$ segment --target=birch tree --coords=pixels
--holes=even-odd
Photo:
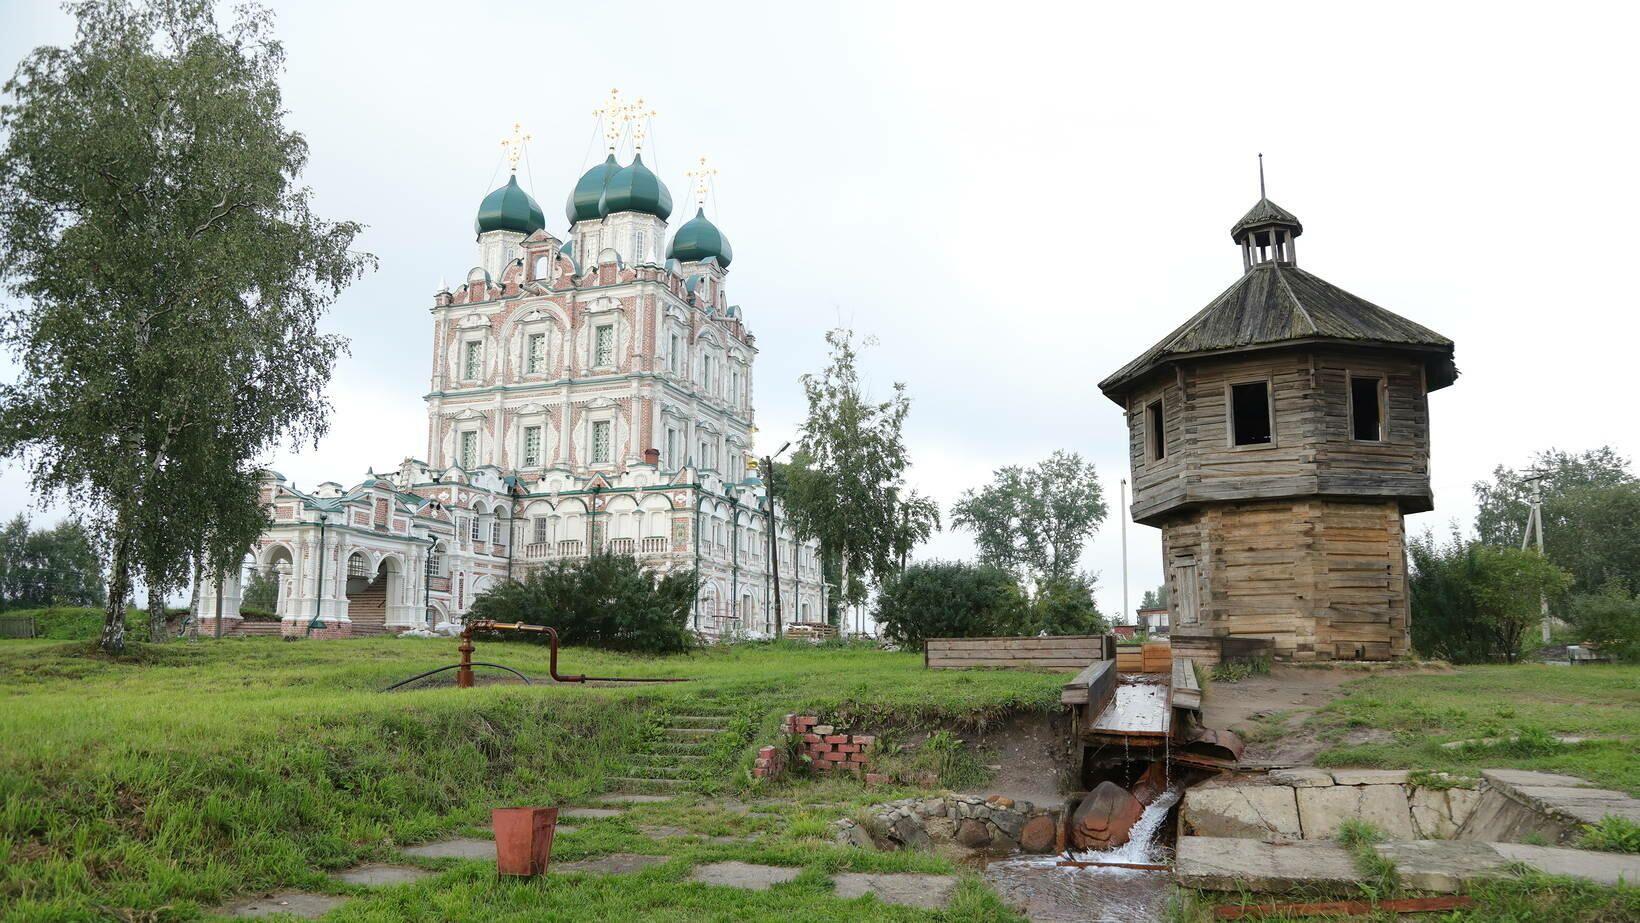
[[[23,458],[37,493],[64,498],[107,548],[110,571],[101,647],[117,654],[125,644],[124,604],[136,574],[163,592],[184,578],[193,559],[234,560],[259,529],[258,464],[282,439],[317,440],[327,426],[325,386],[345,342],[317,329],[334,297],[374,262],[352,248],[361,225],[319,219],[298,179],[309,156],[303,136],[287,128],[277,79],[285,61],[267,11],[255,5],[237,7],[231,24],[220,26],[208,0],[88,0],[67,5],[78,22],[73,43],[30,52],[4,87],[7,102],[0,109],[0,278],[13,298],[0,317],[0,338],[20,367],[16,380],[0,387],[0,453]]]

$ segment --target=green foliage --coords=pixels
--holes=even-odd
[[[1340,822],[1333,837],[1340,845],[1353,850],[1363,846],[1370,846],[1385,840],[1384,833],[1368,821],[1351,817]]]
[[[32,529],[27,519],[20,514],[0,529],[0,609],[56,607],[101,606],[105,600],[102,563],[87,533],[77,522],[65,521],[50,529]]]
[[[1371,823],[1357,818],[1348,818],[1339,823],[1333,838],[1342,846],[1350,851],[1358,870],[1365,880],[1360,886],[1370,899],[1381,899],[1392,895],[1399,888],[1399,873],[1395,862],[1379,854],[1372,846],[1386,839],[1384,833]]]
[[[1169,589],[1165,583],[1152,590],[1145,591],[1140,604],[1140,608],[1151,609],[1168,607],[1169,603]]]
[[[308,160],[305,139],[289,129],[277,79],[285,60],[266,9],[236,6],[232,25],[220,27],[209,0],[71,3],[78,27],[72,45],[30,52],[4,89],[11,99],[0,113],[0,276],[10,294],[0,335],[19,369],[15,383],[0,389],[0,455],[22,457],[38,494],[74,497],[76,515],[109,549],[110,570],[103,647],[115,653],[125,644],[124,603],[135,571],[156,599],[149,629],[164,637],[159,600],[202,567],[214,571],[238,559],[266,524],[259,494],[259,462],[285,438],[317,438],[327,428],[326,384],[344,341],[318,332],[319,320],[340,291],[373,262],[350,249],[362,226],[318,220],[299,178]]]
[[[1596,825],[1584,825],[1582,833],[1577,844],[1579,848],[1633,854],[1640,853],[1640,824],[1630,819],[1614,815],[1606,815]]]
[[[1007,466],[994,471],[992,482],[978,490],[966,490],[952,510],[952,525],[973,531],[980,561],[1044,583],[1071,579],[1076,575],[1083,545],[1096,531],[1108,513],[1095,468],[1075,452],[1056,451],[1050,458],[1033,467]]]
[[[1532,471],[1542,472],[1544,551],[1550,561],[1572,573],[1578,591],[1592,593],[1616,578],[1631,587],[1640,587],[1640,484],[1626,459],[1608,445],[1578,454],[1552,449],[1538,453],[1525,471],[1496,467],[1491,481],[1474,484],[1477,503],[1476,531],[1484,543],[1520,547],[1528,515],[1531,486],[1524,478]]]
[[[801,377],[809,408],[792,462],[771,475],[786,477],[778,492],[799,535],[817,539],[838,567],[840,603],[863,604],[869,584],[878,584],[902,567],[909,550],[939,527],[938,505],[906,487],[903,474],[909,463],[901,431],[910,406],[904,383],[895,383],[890,399],[878,403],[867,396],[860,380],[852,330],[829,330],[830,362],[825,372]]]
[[[1594,642],[1601,651],[1629,661],[1640,660],[1640,598],[1630,593],[1621,581],[1611,580],[1596,593],[1580,594],[1572,597],[1569,620],[1577,631],[1579,640]]]
[[[1540,622],[1540,596],[1558,597],[1570,584],[1570,575],[1533,550],[1465,542],[1455,533],[1446,543],[1437,543],[1430,532],[1409,542],[1413,645],[1422,653],[1461,664],[1501,659],[1512,663],[1519,657],[1526,632]]]
[[[483,593],[474,602],[468,618],[547,625],[556,629],[563,644],[652,653],[677,653],[690,649],[695,641],[688,622],[697,587],[693,571],[660,574],[646,570],[629,555],[602,554],[583,559],[555,561],[531,570],[522,580],[503,583]],[[546,644],[545,634],[516,636]]]
[[[264,611],[271,612],[276,608],[278,596],[278,575],[274,568],[250,568],[243,584],[241,611],[248,607]]]
[[[989,636],[1018,634],[1026,624],[1029,605],[1012,574],[998,568],[961,562],[931,562],[912,565],[886,583],[877,599],[875,619],[886,637],[909,649],[921,649],[928,638]]]
[[[1108,630],[1108,624],[1097,608],[1093,595],[1094,583],[1091,578],[1078,574],[1073,574],[1068,577],[1040,583],[1029,603],[1025,634],[1069,635],[1101,634]]]
[[[1251,669],[1247,664],[1239,662],[1222,661],[1212,667],[1211,678],[1213,682],[1233,684],[1238,683],[1251,675]]]
[[[80,607],[76,608],[53,608],[11,611],[5,614],[34,618],[37,638],[57,640],[94,640],[100,633],[103,621],[103,611],[99,608]]]

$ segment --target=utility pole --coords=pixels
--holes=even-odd
[[[1541,483],[1547,473],[1542,471],[1534,471],[1525,479],[1531,484],[1530,511],[1521,545],[1522,551],[1527,548],[1535,528],[1536,538],[1536,548],[1540,555],[1544,555],[1544,543],[1541,507],[1542,502]],[[1552,639],[1551,623],[1546,595],[1540,593],[1541,640],[1544,645],[1550,644]]]
[[[1121,618],[1112,624],[1126,624],[1125,620],[1128,616],[1129,610],[1128,573],[1126,531],[1126,525],[1128,514],[1126,491],[1127,482],[1125,478],[1120,481],[1120,512],[1121,521],[1120,525],[1122,558],[1122,604],[1123,610]]]
[[[777,524],[775,507],[776,503],[775,476],[774,460],[786,451],[790,445],[789,440],[771,455],[766,455],[763,460],[764,475],[767,503],[769,561],[772,575],[774,607],[774,635],[777,640],[783,636],[783,617],[777,541],[776,536]]]

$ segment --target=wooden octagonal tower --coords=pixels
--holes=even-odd
[[[1263,197],[1231,230],[1242,252],[1244,275],[1187,322],[1099,385],[1127,413],[1135,521],[1160,528],[1174,637],[1269,638],[1278,660],[1389,659],[1409,652],[1403,516],[1431,509],[1428,394],[1455,382],[1453,341],[1297,268],[1294,244],[1303,227],[1295,216]]]

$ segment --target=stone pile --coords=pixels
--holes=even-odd
[[[996,795],[987,798],[953,794],[940,797],[903,799],[873,806],[865,824],[846,818],[831,823],[832,836],[838,842],[867,848],[960,851],[991,854],[1021,852],[1049,854],[1059,850],[1060,811]]]

